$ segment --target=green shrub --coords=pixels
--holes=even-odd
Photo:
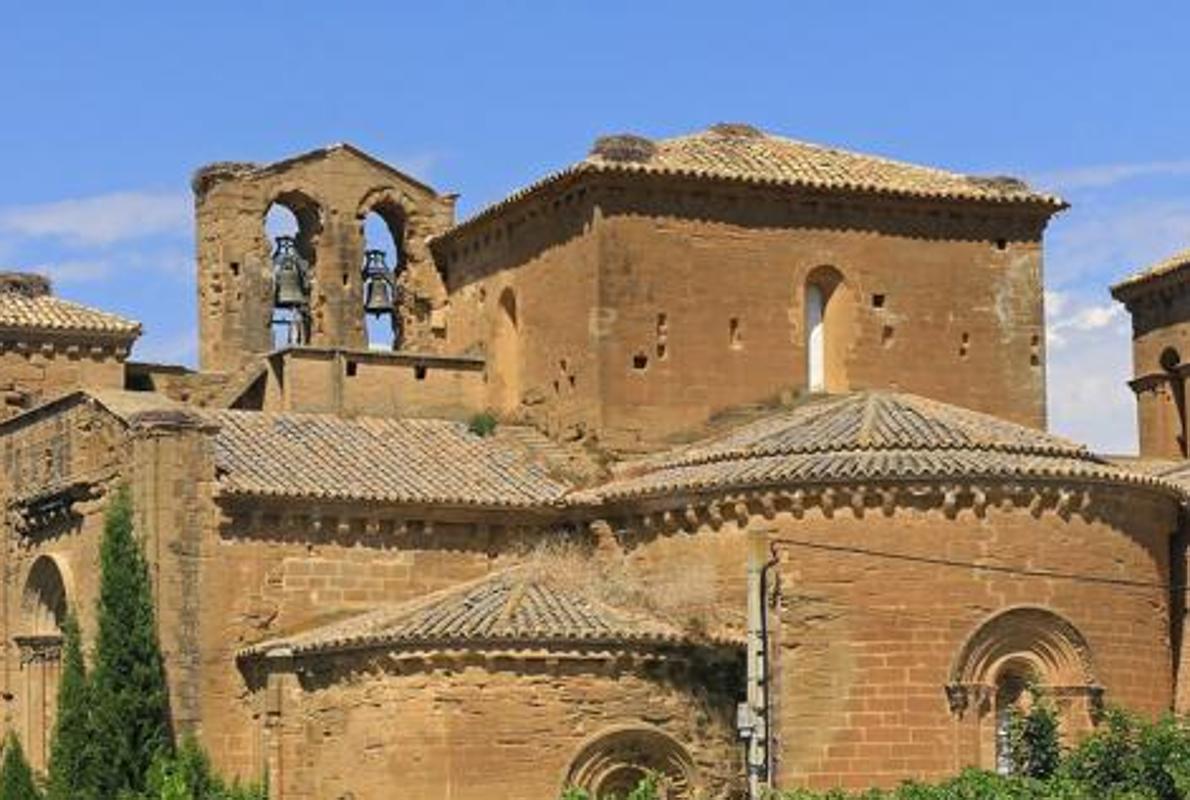
[[[35,782],[32,770],[25,757],[19,739],[10,731],[4,743],[4,752],[2,765],[0,765],[0,800],[41,800],[42,796]]]
[[[1058,715],[1049,699],[1035,689],[1029,689],[1033,702],[1027,713],[1015,712],[1011,718],[1008,741],[1010,757],[1016,776],[1045,779],[1055,774],[1061,761],[1061,747]]]
[[[491,435],[495,430],[498,423],[496,417],[490,412],[485,412],[474,414],[470,419],[468,423],[468,430],[477,436],[484,437]]]

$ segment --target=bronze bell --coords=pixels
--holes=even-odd
[[[386,266],[384,250],[368,250],[365,254],[365,263],[363,268],[364,294],[364,309],[367,314],[376,315],[393,314],[395,290],[392,274]]]
[[[305,307],[309,301],[309,288],[306,262],[297,252],[294,236],[278,236],[276,240],[276,249],[273,255],[274,273],[274,305],[279,308],[286,309]]]

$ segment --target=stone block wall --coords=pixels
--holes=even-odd
[[[35,336],[22,341],[0,344],[0,396],[4,397],[0,410],[0,418],[10,417],[54,397],[83,388],[96,389],[122,389],[124,385],[124,361],[128,354],[128,343],[106,345],[101,342],[39,340]]]
[[[649,448],[671,436],[689,434],[729,408],[776,403],[808,391],[805,296],[808,279],[825,268],[840,277],[826,317],[828,390],[885,388],[918,393],[1039,428],[1045,425],[1045,361],[1041,277],[1043,216],[990,206],[943,205],[730,187],[659,179],[625,184],[602,178],[557,188],[553,197],[535,198],[434,243],[449,290],[448,351],[457,352],[480,345],[489,350],[488,377],[495,397],[504,383],[515,382],[514,401],[493,403],[553,429],[593,435],[616,449]],[[505,291],[515,292],[517,347],[501,346]]]
[[[270,165],[214,164],[197,172],[195,179],[199,289],[200,365],[207,372],[233,372],[256,356],[274,350],[271,323],[273,316],[272,244],[265,235],[265,216],[274,202],[290,209],[299,222],[298,249],[312,264],[313,276],[310,311],[312,319],[311,343],[317,346],[359,348],[366,347],[361,270],[365,246],[363,223],[369,211],[381,212],[405,258],[404,271],[397,279],[405,298],[398,311],[404,333],[404,348],[433,351],[437,344],[431,312],[443,302],[441,285],[424,240],[452,224],[454,197],[442,195],[351,147],[342,144]]]
[[[685,749],[694,765],[697,786],[716,798],[739,781],[739,749],[730,720],[732,705],[715,704],[714,695],[689,685],[683,677],[667,674],[664,666],[573,654],[515,653],[476,654],[457,661],[448,654],[390,658],[380,652],[369,656],[329,659],[272,677],[273,706],[268,730],[271,782],[281,800],[347,797],[363,800],[400,796],[470,800],[505,797],[552,799],[557,796],[588,741],[625,728],[662,729]]]
[[[261,410],[330,413],[347,416],[422,417],[465,419],[488,408],[482,360],[362,351],[297,348],[283,351],[272,357]]]
[[[1050,496],[1010,490],[988,492],[984,507],[946,510],[942,496],[906,492],[891,515],[870,506],[857,516],[845,492],[837,492],[827,513],[809,491],[797,515],[779,505],[771,520],[754,510],[746,525],[777,541],[788,539],[819,546],[778,545],[771,610],[771,654],[777,774],[780,786],[851,787],[893,785],[907,778],[939,778],[971,765],[994,768],[994,723],[979,687],[951,691],[964,647],[994,615],[1019,607],[1037,608],[1068,622],[1084,641],[1093,678],[1063,676],[1055,691],[1066,712],[1066,735],[1075,736],[1089,726],[1100,686],[1103,700],[1155,717],[1173,704],[1170,594],[1170,540],[1179,523],[1172,499],[1140,491],[1088,487],[1091,498],[1084,512],[1058,513]],[[746,597],[747,540],[742,526],[729,518],[714,524],[696,502],[688,512],[627,522],[628,559],[659,595],[689,596],[689,614],[703,616],[711,630],[739,631]],[[1019,641],[1047,641],[1048,631],[1026,629]],[[708,590],[702,598],[689,587],[691,573]],[[1046,574],[1023,575],[994,569],[1033,570]],[[987,564],[988,570],[939,563]],[[899,554],[910,558],[884,558],[879,553]],[[682,608],[669,609],[680,620]]]

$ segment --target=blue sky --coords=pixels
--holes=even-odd
[[[194,363],[195,317],[190,172],[213,160],[270,160],[333,141],[350,141],[447,191],[458,191],[463,215],[552,169],[584,156],[596,134],[629,131],[663,137],[720,121],[746,121],[785,135],[973,173],[1012,173],[1065,195],[1075,205],[1051,227],[1047,241],[1051,428],[1107,450],[1134,449],[1127,320],[1106,294],[1108,282],[1190,243],[1190,65],[1184,47],[1190,4],[1066,2],[730,3],[692,2],[312,3],[7,3],[0,28],[0,268],[48,270],[61,295],[133,315],[147,326],[136,357]]]

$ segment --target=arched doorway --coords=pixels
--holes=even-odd
[[[492,383],[493,404],[500,411],[507,413],[515,412],[520,405],[521,383],[521,348],[520,343],[521,323],[516,294],[512,287],[506,287],[498,299],[490,352],[489,379]]]
[[[316,276],[317,242],[322,230],[322,213],[318,203],[301,192],[289,191],[278,195],[266,210],[263,221],[267,259],[272,275],[270,300],[272,309],[270,323],[274,347],[309,344],[313,332],[312,301]]]
[[[24,718],[24,738],[31,763],[37,768],[44,768],[48,761],[48,753],[56,712],[62,642],[62,632],[69,606],[66,584],[62,570],[54,557],[43,555],[35,560],[27,575],[22,595],[20,633],[14,638],[19,652],[22,677],[21,708]]]
[[[593,797],[625,798],[647,775],[657,776],[661,783],[661,796],[667,800],[686,800],[693,797],[698,789],[697,772],[690,755],[682,745],[663,731],[644,726],[612,729],[596,735],[581,747],[565,777],[564,786],[585,789]]]
[[[813,393],[846,391],[848,387],[845,371],[845,364],[853,319],[853,305],[841,274],[834,266],[822,265],[810,271],[803,286],[802,301],[804,312],[804,328],[803,345],[805,356],[806,390]]]

